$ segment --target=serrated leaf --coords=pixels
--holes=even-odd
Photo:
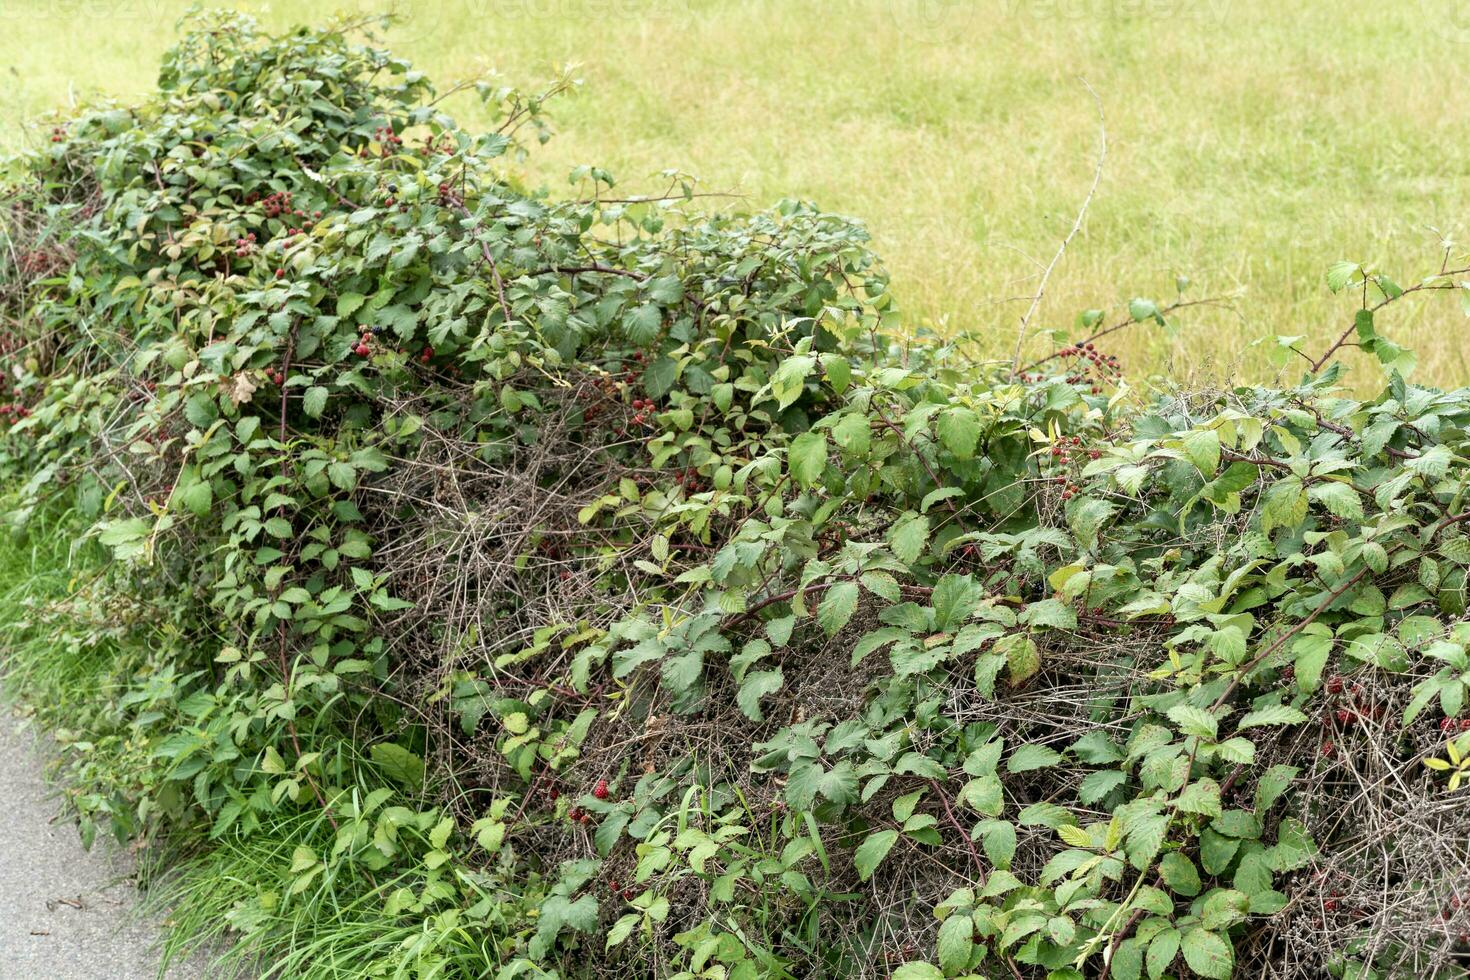
[[[908,565],[914,564],[922,554],[929,535],[929,518],[910,512],[898,520],[888,534],[889,545],[898,559]]]
[[[790,471],[794,480],[805,489],[815,486],[820,479],[827,464],[827,436],[825,432],[809,431],[797,436],[792,442],[788,457]]]
[[[857,609],[859,594],[858,583],[851,581],[841,581],[828,588],[818,606],[816,616],[823,630],[830,636],[836,634],[852,617]]]
[[[1011,755],[1007,761],[1007,772],[1017,774],[1054,766],[1062,761],[1062,755],[1055,750],[1040,744],[1031,743],[1020,746]]]
[[[1241,731],[1254,727],[1300,724],[1308,720],[1307,715],[1292,706],[1286,705],[1275,705],[1265,707],[1248,713],[1237,723],[1237,730]]]
[[[869,879],[892,848],[899,836],[896,830],[882,830],[867,836],[854,852],[854,865],[861,880],[865,881]]]
[[[1078,788],[1078,801],[1086,806],[1092,806],[1100,802],[1111,792],[1126,783],[1127,774],[1119,770],[1106,769],[1093,771],[1084,778]]]
[[[936,423],[937,432],[943,445],[959,459],[969,459],[973,456],[980,434],[980,422],[975,412],[966,407],[953,407],[939,414]]]
[[[1361,520],[1365,515],[1360,495],[1350,484],[1332,481],[1315,484],[1309,491],[1309,499],[1324,506],[1329,512],[1338,517],[1349,520]]]
[[[1335,293],[1345,288],[1353,279],[1360,269],[1359,263],[1339,259],[1328,268],[1325,279],[1329,290]]]
[[[1180,704],[1168,709],[1167,717],[1177,725],[1182,733],[1214,741],[1218,733],[1218,724],[1213,715],[1202,709],[1186,704]]]
[[[1202,928],[1193,928],[1184,933],[1181,946],[1186,963],[1196,973],[1211,980],[1229,980],[1234,966],[1233,951],[1228,941],[1216,934]]]
[[[1094,846],[1091,836],[1087,830],[1075,825],[1065,824],[1057,828],[1056,832],[1063,841],[1071,847],[1078,848],[1090,848]]]
[[[745,716],[753,721],[760,722],[763,718],[759,703],[761,698],[774,693],[782,687],[783,675],[780,669],[751,672],[746,675],[738,690],[736,697],[737,705]]]
[[[936,952],[940,967],[946,974],[955,975],[963,971],[968,963],[974,949],[974,927],[969,915],[953,914],[946,918],[940,927],[936,941]]]
[[[1187,856],[1179,852],[1172,852],[1164,856],[1159,863],[1159,873],[1170,890],[1179,895],[1190,897],[1198,895],[1202,887],[1202,883],[1195,865]]]
[[[425,774],[424,761],[417,755],[394,743],[377,743],[370,748],[369,755],[388,777],[409,789],[418,789],[422,784]]]
[[[1220,439],[1217,431],[1207,429],[1194,431],[1185,434],[1182,439],[1185,452],[1189,459],[1206,479],[1213,478],[1219,466],[1221,452]]]

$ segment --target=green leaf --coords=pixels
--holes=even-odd
[[[610,949],[624,942],[632,933],[634,928],[643,919],[640,913],[629,913],[620,917],[608,931],[605,943],[605,949]]]
[[[946,918],[940,927],[936,942],[936,949],[939,965],[945,973],[952,975],[962,972],[968,963],[974,949],[974,928],[969,915],[953,914]]]
[[[1220,790],[1218,783],[1205,776],[1188,785],[1175,801],[1176,808],[1183,812],[1199,814],[1215,817],[1221,813]]]
[[[657,305],[651,303],[640,305],[628,311],[622,318],[622,332],[630,344],[640,347],[652,346],[663,324],[663,310]]]
[[[944,980],[945,974],[935,966],[921,961],[914,961],[902,964],[891,974],[891,980]]]
[[[909,512],[895,523],[888,536],[889,545],[900,561],[910,565],[916,562],[923,551],[929,535],[929,518]]]
[[[1259,779],[1256,787],[1254,803],[1257,812],[1264,814],[1284,792],[1300,772],[1298,767],[1287,765],[1276,765],[1269,768]]]
[[[772,377],[770,385],[772,393],[777,399],[779,408],[783,411],[797,400],[804,390],[805,381],[817,362],[815,357],[808,355],[796,355],[785,358]]]
[[[1142,949],[1137,939],[1132,936],[1117,944],[1113,952],[1108,975],[1113,980],[1139,980],[1142,971],[1143,957]]]
[[[1216,934],[1205,929],[1195,927],[1184,933],[1181,945],[1185,960],[1189,967],[1202,977],[1212,980],[1229,980],[1233,970],[1233,951],[1228,941]]]
[[[322,386],[310,386],[303,395],[302,407],[305,414],[312,418],[318,418],[323,414],[328,398],[328,389]]]
[[[804,488],[815,486],[820,479],[826,467],[828,451],[826,432],[808,431],[796,437],[791,444],[788,457],[790,472],[798,484]]]
[[[1186,704],[1179,704],[1168,710],[1167,715],[1179,728],[1182,733],[1213,741],[1218,735],[1218,722],[1208,711]]]
[[[1054,766],[1062,761],[1062,755],[1049,747],[1034,743],[1021,745],[1012,753],[1007,762],[1007,772],[1017,774]]]
[[[1030,603],[1020,617],[1021,622],[1034,627],[1066,629],[1075,629],[1077,625],[1077,618],[1075,610],[1059,600],[1053,598]]]
[[[197,517],[202,517],[208,514],[211,508],[213,499],[212,484],[206,479],[198,479],[180,491],[180,501],[184,507]]]
[[[991,816],[999,816],[1004,810],[1003,785],[999,777],[994,774],[985,774],[968,781],[960,793],[961,799],[979,812]]]
[[[984,592],[969,575],[948,574],[942,576],[934,588],[930,600],[935,613],[935,630],[948,631],[962,624],[975,610]]]
[[[1020,684],[1039,672],[1041,663],[1039,649],[1034,641],[1026,634],[1011,634],[997,640],[994,647],[995,652],[1004,656],[1008,672],[1008,681],[1013,686]],[[979,662],[977,662],[977,680],[979,675]]]
[[[1183,443],[1186,455],[1206,479],[1212,478],[1218,469],[1221,455],[1220,439],[1217,431],[1208,429],[1189,432],[1183,436]]]
[[[1078,789],[1078,800],[1085,806],[1093,806],[1100,802],[1111,792],[1125,783],[1127,779],[1127,774],[1120,770],[1106,769],[1091,772],[1082,781]]]
[[[1309,491],[1309,499],[1322,505],[1335,516],[1348,520],[1361,520],[1365,514],[1360,495],[1350,484],[1332,481],[1315,484]]]
[[[684,295],[684,289],[682,281],[677,275],[666,275],[649,280],[647,284],[649,298],[656,302],[666,306],[675,304],[681,301]]]
[[[972,837],[980,834],[987,859],[998,869],[1009,868],[1017,849],[1017,833],[1014,825],[1006,820],[989,820],[976,825],[972,833]]]
[[[1201,913],[1201,923],[1205,929],[1219,931],[1227,930],[1245,919],[1250,909],[1250,899],[1242,892],[1231,889],[1221,889],[1213,892],[1205,901]]]
[[[945,447],[959,459],[966,460],[973,456],[980,434],[980,426],[979,419],[975,412],[965,407],[954,407],[943,412],[937,418],[936,427],[940,440]]]
[[[1286,705],[1272,705],[1247,713],[1237,725],[1237,730],[1241,731],[1254,727],[1300,724],[1308,720],[1307,715],[1292,706]]]
[[[1308,498],[1301,479],[1293,474],[1270,486],[1262,498],[1260,513],[1260,530],[1267,534],[1276,527],[1295,527],[1307,518]]]
[[[835,392],[839,395],[846,391],[850,383],[852,371],[852,364],[844,354],[829,353],[821,355],[820,360],[827,380]]]
[[[817,609],[816,617],[823,630],[830,636],[838,632],[851,618],[857,609],[859,594],[858,583],[851,581],[841,581],[827,589]]]
[[[1298,637],[1292,648],[1297,689],[1304,693],[1309,694],[1316,690],[1320,683],[1321,674],[1333,647],[1333,639],[1330,632],[1308,632]]]
[[[1135,298],[1129,302],[1129,314],[1134,321],[1140,322],[1151,319],[1161,323],[1162,319],[1157,305],[1154,301],[1143,298]]]
[[[736,695],[737,707],[752,721],[761,722],[763,718],[759,704],[760,698],[774,693],[781,688],[783,680],[782,670],[776,669],[751,672],[745,676]]]
[[[899,836],[896,830],[884,830],[868,835],[854,852],[854,865],[862,881],[868,880],[892,848]]]
[[[1326,282],[1329,290],[1335,293],[1345,288],[1359,271],[1361,266],[1357,263],[1345,260],[1340,260],[1331,265],[1326,274]]]
[[[384,774],[408,789],[419,789],[424,781],[425,767],[423,760],[417,755],[395,743],[379,743],[372,746],[369,752],[370,757],[382,770]]]
[[[344,319],[349,318],[362,307],[367,297],[361,293],[351,292],[341,293],[337,300],[335,310],[337,316]]]
[[[1155,935],[1148,947],[1146,959],[1147,969],[1151,980],[1159,980],[1174,961],[1180,947],[1181,935],[1177,929],[1168,928]]]
[[[1177,894],[1187,897],[1193,897],[1199,894],[1203,884],[1192,861],[1185,855],[1179,852],[1173,852],[1164,856],[1159,865],[1159,873],[1168,887]]]

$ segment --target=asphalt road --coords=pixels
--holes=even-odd
[[[99,838],[90,853],[82,848],[75,823],[62,817],[59,802],[42,777],[45,763],[41,744],[4,705],[0,705],[0,980],[156,980],[159,960],[157,923],[144,919],[137,911],[138,896],[129,876],[130,866],[126,853]],[[205,975],[198,967],[170,970],[169,980],[191,980]]]

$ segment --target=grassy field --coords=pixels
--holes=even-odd
[[[1327,295],[1322,271],[1339,257],[1374,262],[1405,284],[1439,265],[1439,230],[1456,236],[1470,208],[1470,20],[1455,20],[1456,0],[1411,0],[1353,13],[1331,0],[830,0],[428,0],[402,8],[408,19],[389,38],[440,79],[495,65],[517,81],[534,81],[559,62],[579,62],[586,88],[557,112],[561,134],[529,164],[536,175],[557,184],[572,164],[595,161],[612,169],[630,190],[652,189],[654,172],[675,166],[700,175],[707,190],[738,190],[754,206],[797,195],[867,220],[907,308],[927,322],[985,333],[998,356],[1012,350],[1018,319],[1092,182],[1098,143],[1098,111],[1083,77],[1103,101],[1109,147],[1104,176],[1085,223],[1053,277],[1034,324],[1064,327],[1085,306],[1120,306],[1135,294],[1171,299],[1177,274],[1191,277],[1191,294],[1232,296],[1236,308],[1189,316],[1176,336],[1138,330],[1116,347],[1129,368],[1203,379],[1234,373],[1260,379],[1271,371],[1251,341],[1277,334],[1307,335],[1304,347],[1318,351],[1351,317],[1351,300]],[[56,4],[9,0],[0,9],[0,50],[9,75],[0,103],[10,145],[26,137],[14,127],[72,99],[143,92],[186,4],[169,0],[91,0]],[[1420,352],[1419,379],[1454,385],[1470,381],[1460,304],[1442,297],[1395,310],[1384,331]],[[273,23],[320,18],[331,6],[281,0],[237,5]]]

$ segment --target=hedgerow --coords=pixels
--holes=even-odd
[[[1327,284],[1360,299],[1354,325],[1291,386],[1190,391],[1132,385],[1103,345],[1114,330],[1164,325],[1186,301],[1135,300],[1115,322],[1094,310],[1038,364],[997,363],[904,324],[861,224],[792,201],[753,215],[696,209],[689,177],[670,171],[663,194],[620,196],[606,171],[579,167],[565,195],[527,186],[515,169],[568,78],[531,93],[485,78],[441,92],[353,22],[271,36],[235,13],[193,20],[143,104],[84,110],[11,165],[5,204],[3,475],[10,481],[10,673],[66,746],[80,826],[166,847],[183,869],[158,894],[176,904],[181,944],[229,939],[229,956],[283,977],[780,977],[1463,977],[1470,952],[1470,813],[1460,796],[1470,757],[1466,600],[1470,393],[1410,385],[1411,356],[1376,331],[1375,311],[1410,294],[1465,287],[1455,256],[1408,289],[1354,262],[1333,266]],[[1334,358],[1348,343],[1376,356],[1389,381],[1373,399],[1347,397]],[[467,133],[444,111],[446,97],[478,97],[496,129]],[[71,528],[83,539],[51,560],[69,574],[32,577],[38,541],[56,549]]]

